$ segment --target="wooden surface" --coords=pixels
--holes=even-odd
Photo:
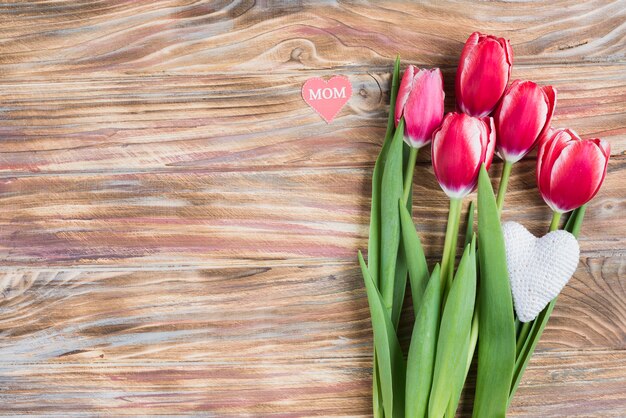
[[[0,406],[0,414],[72,415],[193,414],[216,416],[369,416],[371,409],[371,334],[367,301],[354,256],[367,242],[371,169],[384,133],[392,58],[399,52],[406,64],[443,67],[448,108],[452,109],[454,71],[464,40],[475,29],[510,38],[515,56],[513,76],[553,85],[560,91],[554,126],[575,128],[584,136],[600,136],[610,141],[613,153],[606,184],[591,204],[581,235],[581,261],[575,275],[563,293],[509,413],[513,417],[626,417],[626,293],[624,281],[626,237],[626,1],[479,2],[385,3],[178,1],[39,1],[0,3]],[[414,197],[415,220],[432,262],[441,251],[447,202],[432,176],[428,151],[419,156]],[[533,156],[515,166],[503,218],[522,222],[538,235],[546,230],[551,215],[535,189]],[[329,126],[300,99],[300,86],[311,76],[348,75],[353,85],[354,97]],[[411,322],[402,324],[405,345]],[[495,163],[491,175],[497,177],[502,164]]]

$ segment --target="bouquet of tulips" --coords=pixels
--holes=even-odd
[[[369,304],[374,336],[373,401],[374,417],[453,417],[475,352],[477,356],[477,377],[473,403],[473,416],[479,418],[504,417],[525,369],[553,309],[557,295],[574,272],[579,259],[578,236],[587,202],[597,193],[605,177],[610,153],[608,143],[599,139],[580,139],[574,131],[549,127],[556,104],[556,88],[518,80],[509,83],[513,57],[509,41],[494,36],[475,33],[467,39],[456,74],[456,100],[458,112],[445,114],[442,71],[407,67],[400,83],[399,58],[394,65],[387,135],[373,170],[371,216],[367,261],[358,253]],[[411,215],[413,174],[418,150],[432,142],[432,167],[437,181],[451,201],[441,262],[430,269]],[[539,240],[514,221],[501,225],[500,216],[513,165],[538,144],[536,180],[539,192],[554,214],[547,235]],[[397,333],[408,277],[415,319],[408,353],[402,352]],[[469,205],[461,259],[455,263],[463,198],[477,188],[477,232],[474,228],[474,203]],[[498,192],[494,194],[488,172],[494,153],[504,161]],[[561,215],[570,212],[564,231],[559,229]]]

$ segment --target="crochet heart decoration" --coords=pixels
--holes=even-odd
[[[508,222],[503,224],[503,231],[505,243],[507,264],[515,310],[520,322],[528,322],[536,318],[539,313],[557,296],[569,280],[576,269],[579,259],[579,246],[577,240],[571,233],[561,230],[553,231],[540,238],[535,237],[523,226],[515,222]]]

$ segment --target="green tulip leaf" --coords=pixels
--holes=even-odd
[[[365,284],[369,305],[374,336],[374,342],[378,364],[378,375],[382,396],[383,406],[385,417],[398,418],[404,417],[404,397],[405,367],[403,355],[388,312],[383,303],[382,298],[373,281],[360,251],[358,256]]]
[[[380,240],[381,228],[380,224],[381,210],[381,186],[382,178],[387,152],[393,136],[394,129],[395,105],[400,79],[400,60],[398,55],[395,62],[390,93],[390,110],[387,129],[382,148],[375,163],[372,176],[372,192],[369,235],[368,246],[368,267],[375,284],[379,287],[380,263]]]
[[[394,67],[392,77],[392,83],[390,93],[390,102],[386,133],[386,139],[391,137],[395,128],[395,110],[397,97],[400,81],[400,55],[397,55],[394,63]]]
[[[394,290],[396,279],[396,266],[400,237],[400,223],[398,206],[397,202],[402,197],[403,189],[403,147],[404,121],[401,120],[389,147],[382,177],[381,192],[381,275],[380,287],[386,309],[391,313],[394,300]]]
[[[408,262],[403,240],[400,239],[399,244],[394,281],[392,311],[392,322],[397,330],[399,321],[404,303],[406,289]],[[410,152],[410,148],[405,142],[403,145],[403,170],[404,176],[407,176],[409,171],[408,168],[409,161],[408,156]],[[412,210],[412,189],[409,193],[409,198],[405,206],[405,210],[410,214]]]
[[[374,348],[373,363],[373,375],[372,379],[373,385],[373,418],[383,418],[384,414],[382,396],[380,389],[380,380],[378,370],[378,362],[376,352]]]
[[[402,240],[400,240],[398,250],[394,281],[394,288],[391,319],[395,329],[397,330],[404,302],[407,282],[407,260],[404,247]]]
[[[406,257],[409,275],[414,313],[419,312],[423,296],[426,288],[429,282],[429,273],[426,259],[421,242],[417,233],[411,215],[401,200],[399,205],[402,237],[402,241]]]
[[[455,370],[455,374],[453,378],[453,383],[451,389],[451,398],[448,404],[446,415],[446,417],[455,417],[456,412],[463,388],[467,375],[467,370],[465,364]],[[470,342],[470,333],[468,330],[468,333],[463,344],[460,349],[461,353],[463,353],[464,358],[467,358],[469,354]]]
[[[464,371],[467,359],[467,352],[459,349],[466,345],[470,330],[476,294],[476,276],[475,241],[466,247],[448,294],[443,311],[436,350],[436,357],[433,380],[428,409],[428,417],[439,418],[443,417],[457,385],[459,370]]]
[[[419,309],[416,314],[408,356],[407,364],[405,413],[406,418],[422,418],[426,416],[432,380],[438,331],[441,297],[440,267],[438,263],[433,270],[432,275],[428,281]]]
[[[512,297],[507,269],[504,239],[495,198],[488,174],[483,164],[480,171],[478,183],[478,255],[481,274],[478,301],[480,308],[479,316],[478,367],[473,414],[473,418],[498,417],[505,417],[514,366],[516,347]]]

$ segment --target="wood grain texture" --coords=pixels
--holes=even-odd
[[[47,415],[50,411],[63,416],[84,415],[84,411],[105,415],[177,414],[182,410],[188,413],[215,416],[296,417],[316,416],[333,417],[337,416],[369,417],[371,408],[371,358],[286,361],[224,362],[137,362],[133,366],[108,363],[47,365],[37,369],[7,364],[0,365],[2,381],[0,396],[5,414],[31,413]],[[549,418],[601,416],[606,417],[623,417],[626,395],[623,388],[626,383],[626,351],[584,352],[537,353],[534,358],[534,367],[529,368],[508,415],[515,417],[545,417]],[[554,386],[562,389],[552,392]],[[462,417],[472,416],[463,412]]]
[[[0,135],[0,170],[13,173],[34,172],[86,172],[207,169],[222,171],[312,167],[359,167],[372,165],[384,133],[388,98],[389,68],[374,68],[340,71],[351,80],[355,93],[333,124],[321,123],[320,117],[311,110],[300,97],[301,86],[310,76],[329,75],[333,72],[302,72],[291,75],[146,76],[100,77],[51,77],[43,81],[29,77],[16,81],[0,80]],[[626,111],[623,104],[626,100],[626,66],[622,64],[567,66],[561,65],[514,67],[513,76],[555,86],[558,90],[558,104],[553,126],[574,128],[585,137],[602,137],[611,142],[613,155],[623,154],[626,149]],[[447,107],[452,110],[454,102],[454,69],[444,70],[447,89]]]
[[[55,270],[11,269],[0,273],[0,358],[31,368],[41,363],[86,363],[108,361],[133,365],[137,361],[237,361],[259,359],[263,361],[338,358],[353,358],[368,355],[372,342],[368,305],[359,270],[349,263],[322,266],[296,267],[209,269],[75,269]],[[626,293],[620,282],[626,263],[618,257],[600,258],[585,258],[560,298],[549,327],[538,350],[626,349]],[[406,310],[400,337],[406,347],[410,338],[412,311]]]
[[[0,357],[16,363],[43,362],[88,362],[99,359],[131,363],[150,360],[173,361],[214,360],[241,361],[254,358],[267,360],[284,359],[357,357],[365,354],[372,343],[368,306],[357,269],[349,265],[214,269],[104,270],[13,270],[0,274],[0,294],[4,295],[0,312],[0,329],[4,330],[0,342]]]
[[[300,264],[343,261],[354,262],[355,249],[367,247],[371,169],[300,169],[251,172],[180,171],[173,173],[42,175],[0,178],[0,201],[12,210],[0,212],[0,254],[7,264],[39,266],[93,264],[132,266],[184,264],[212,266],[258,264]],[[610,163],[608,176],[602,190],[591,203],[580,241],[583,255],[623,253],[626,243],[625,225],[621,222],[626,206],[625,160],[617,156]],[[414,201],[415,220],[429,257],[437,257],[442,251],[448,201],[435,179],[429,163],[423,163],[416,167]],[[527,160],[515,166],[503,218],[518,220],[538,235],[545,232],[551,213],[536,191],[533,160]],[[501,164],[495,164],[492,173],[497,178]]]
[[[596,351],[583,353],[577,352],[562,351],[537,353],[533,356],[532,366],[527,369],[516,396],[507,412],[507,416],[540,417],[623,417],[626,410],[626,394],[623,389],[625,374],[623,369],[626,365],[624,351]],[[457,417],[471,417],[471,399],[467,394],[475,389],[474,376],[470,376],[463,394]],[[561,390],[556,391],[552,388],[556,383]],[[590,369],[587,365],[587,361],[595,363]]]
[[[473,30],[494,33],[511,39],[516,59],[512,77],[553,85],[559,90],[555,127],[573,127],[585,137],[601,137],[610,141],[613,155],[605,185],[590,205],[581,235],[582,258],[575,275],[564,290],[509,413],[516,417],[626,417],[626,217],[626,1],[484,2],[326,2],[161,0],[163,1],[19,1],[0,5],[0,240],[0,415],[176,415],[282,417],[371,415],[371,332],[367,303],[354,254],[367,243],[371,170],[384,134],[392,59],[400,52],[404,64],[443,67],[447,110],[454,105],[454,73],[464,40]],[[441,251],[448,202],[431,174],[429,151],[419,155],[415,178],[414,217],[432,265]],[[533,155],[514,168],[503,218],[521,222],[539,236],[545,232],[551,214],[536,192]],[[300,88],[308,77],[349,76],[355,94],[332,124],[325,124],[300,98]],[[400,337],[406,349],[412,316],[408,300]],[[492,179],[500,176],[500,162],[491,169]],[[461,416],[468,416],[469,404],[463,403]]]
[[[0,61],[0,71],[8,76],[84,73],[176,73],[286,71],[333,68],[357,65],[389,65],[398,52],[407,60],[435,66],[455,66],[467,34],[478,30],[511,38],[518,64],[612,62],[624,60],[626,4],[623,0],[579,2],[575,0],[539,3],[482,3],[470,5],[453,1],[442,1],[420,4],[401,2],[364,3],[331,1],[318,4],[282,1],[221,1],[204,3],[190,0],[153,2],[144,0],[131,2],[115,1],[13,3],[1,7],[0,38],[6,39]]]

